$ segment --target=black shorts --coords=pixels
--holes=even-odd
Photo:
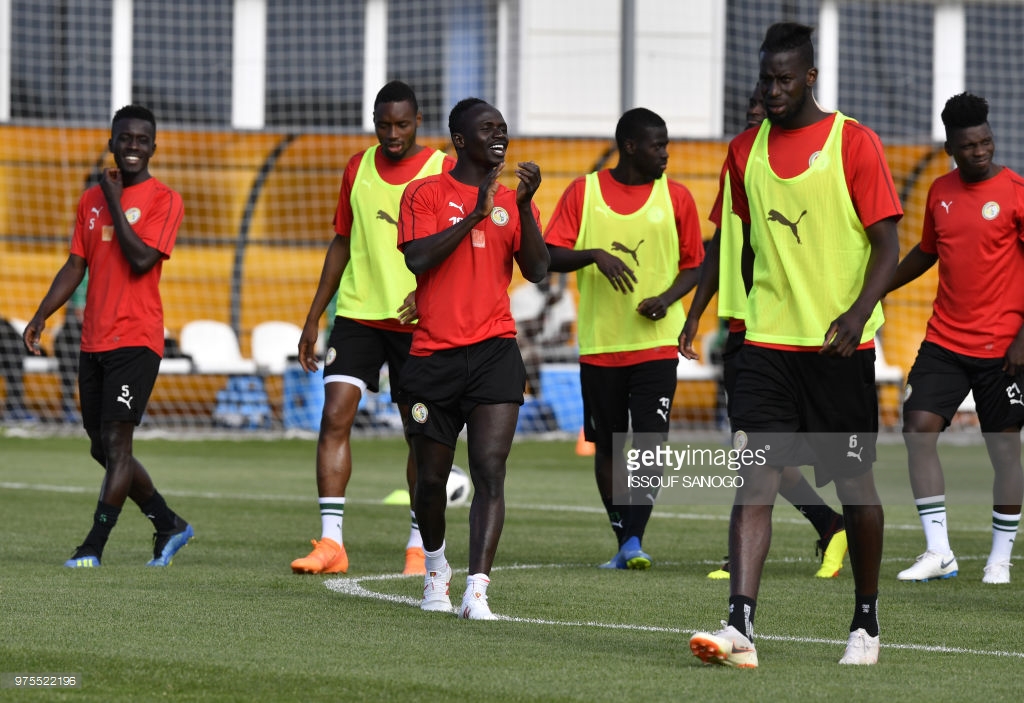
[[[678,358],[645,362],[624,367],[606,367],[583,363],[579,364],[584,413],[584,432],[586,440],[594,443],[603,454],[611,454],[614,449],[612,436],[629,432],[656,434],[667,440],[670,414],[677,382],[676,373]]]
[[[857,350],[851,357],[831,357],[808,351],[784,351],[747,344],[736,360],[736,385],[731,405],[735,449],[740,444],[753,450],[769,445],[768,464],[775,467],[810,464],[815,467],[816,482],[820,486],[837,477],[855,477],[871,470],[875,457],[878,422],[878,405],[874,374],[874,349]]]
[[[1013,427],[1020,429],[1024,424],[1024,374],[1010,376],[1003,371],[1004,358],[978,358],[957,353],[931,342],[923,341],[909,374],[904,396],[904,413],[915,411],[926,411],[942,416],[946,427],[969,391],[973,392],[980,427],[983,432],[1000,432]]]
[[[526,373],[519,347],[514,338],[492,338],[472,345],[434,352],[428,356],[409,356],[402,373],[400,385],[410,404],[411,421],[408,425],[409,435],[421,434],[452,448],[456,447],[457,438],[474,408],[481,404],[523,404],[526,379]]]
[[[393,400],[400,403],[405,401],[397,382],[408,357],[412,339],[412,332],[401,332],[376,328],[345,317],[336,317],[329,340],[324,369],[324,382],[346,382],[359,387],[361,391],[379,392],[381,367],[387,362],[391,381],[391,392]]]
[[[95,436],[104,421],[130,422],[139,425],[159,372],[161,357],[148,347],[129,347],[104,352],[81,352],[79,366],[79,390],[83,425],[90,436]]]

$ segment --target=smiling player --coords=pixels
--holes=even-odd
[[[106,469],[91,530],[65,567],[100,567],[103,550],[127,497],[134,501],[155,526],[153,566],[168,566],[175,554],[193,538],[194,529],[170,509],[133,453],[133,429],[140,423],[158,374],[164,347],[164,320],[159,288],[163,260],[169,259],[183,215],[182,197],[149,174],[148,165],[157,148],[155,115],[144,106],[130,105],[119,109],[113,118],[109,143],[117,168],[105,170],[99,184],[88,189],[81,197],[69,255],[24,332],[24,342],[31,353],[39,354],[38,341],[46,320],[70,298],[88,271],[90,277],[83,320],[79,374],[82,421],[90,440],[90,455]]]
[[[320,319],[334,294],[338,293],[336,315],[327,346],[324,374],[325,400],[317,443],[316,476],[321,524],[321,540],[313,540],[313,551],[291,563],[293,573],[345,573],[350,565],[342,536],[347,486],[352,473],[351,430],[363,392],[378,392],[382,366],[387,363],[391,380],[398,379],[410,347],[416,308],[412,293],[415,282],[395,248],[398,207],[405,186],[414,179],[441,172],[455,164],[445,153],[417,143],[417,130],[423,120],[413,88],[400,81],[391,81],[379,90],[372,109],[378,144],[354,155],[345,167],[334,219],[335,233],[327,250],[318,286],[303,326],[298,349],[299,362],[308,373],[318,369],[316,347]],[[412,513],[403,574],[424,574],[422,543],[416,517]],[[404,427],[408,425],[408,404],[398,388],[391,385]],[[405,475],[411,495],[414,491],[417,470],[410,447]]]
[[[965,92],[948,99],[941,116],[946,132],[945,152],[954,158],[957,168],[935,180],[929,191],[921,240],[900,263],[890,289],[907,284],[940,262],[938,290],[926,333],[908,377],[904,406],[904,437],[908,453],[910,482],[928,546],[913,565],[897,574],[900,581],[925,581],[956,576],[959,568],[949,543],[944,480],[936,442],[969,391],[973,391],[977,412],[995,474],[993,487],[992,546],[981,580],[989,585],[1010,583],[1011,550],[1019,527],[1024,490],[1020,433],[1024,417],[1024,178],[993,161],[995,147],[985,99]]]
[[[525,370],[517,342],[508,293],[514,259],[526,279],[535,283],[546,277],[549,259],[540,231],[539,213],[532,199],[542,181],[539,166],[528,161],[514,166],[519,184],[515,192],[499,183],[508,144],[508,128],[499,110],[478,98],[461,100],[450,112],[449,128],[458,159],[452,171],[410,183],[402,198],[398,242],[410,270],[417,276],[416,301],[420,318],[400,384],[411,402],[410,434],[418,471],[414,505],[424,544],[426,571],[422,610],[451,612],[449,589],[452,571],[445,556],[446,481],[452,466],[457,438],[465,425],[468,433],[468,467],[475,488],[470,511],[469,575],[459,618],[494,620],[487,598],[489,575],[504,522],[504,483],[506,467],[525,387]]]

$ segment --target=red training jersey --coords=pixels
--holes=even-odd
[[[981,182],[969,183],[963,181],[956,170],[937,178],[929,189],[920,245],[922,252],[937,255],[939,264],[938,288],[925,339],[957,353],[979,358],[1001,358],[1024,322],[1024,178],[1004,167],[998,174]]]
[[[419,322],[413,334],[411,355],[427,356],[436,351],[465,346],[496,337],[516,337],[516,328],[510,309],[508,289],[511,282],[513,257],[520,247],[522,227],[515,191],[499,184],[491,214],[476,226],[443,262],[417,276],[416,298]],[[398,230],[398,245],[401,250],[410,242],[440,233],[458,222],[476,206],[479,189],[459,182],[447,173],[412,181],[405,190],[401,205]],[[539,210],[531,203],[532,214],[539,224]]]
[[[140,275],[133,273],[128,260],[121,251],[106,199],[100,185],[88,189],[80,198],[70,252],[85,259],[89,274],[80,348],[86,352],[101,352],[128,347],[145,346],[162,356],[164,348],[164,319],[159,287],[163,260],[159,261],[148,271]],[[184,213],[181,196],[153,177],[143,182],[124,189],[120,204],[131,227],[144,243],[158,250],[165,259],[170,257]]]
[[[672,205],[679,243],[679,270],[698,267],[703,260],[704,250],[698,211],[691,193],[683,184],[670,179],[667,184]],[[579,236],[587,177],[581,176],[571,183],[561,197],[545,231],[545,240],[548,245],[573,249]],[[655,184],[627,185],[615,180],[607,168],[598,172],[601,194],[608,206],[618,214],[628,215],[642,208],[650,197]],[[678,358],[678,347],[672,346],[625,352],[614,352],[581,356],[581,361],[602,366],[626,366],[654,360]]]

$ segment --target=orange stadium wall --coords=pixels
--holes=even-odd
[[[302,323],[318,280],[325,250],[333,234],[331,226],[342,170],[350,156],[372,143],[371,135],[282,134],[161,130],[151,169],[154,175],[182,194],[186,211],[177,246],[164,270],[162,287],[167,328],[174,337],[190,319],[210,318],[236,324],[244,354],[248,354],[251,329],[260,321],[278,319]],[[107,151],[105,130],[0,126],[0,315],[28,320],[66,256],[78,198],[90,174],[113,163]],[[545,223],[566,186],[577,176],[615,163],[614,142],[606,139],[523,138],[511,141],[509,161],[532,160],[541,166],[543,182],[536,199]],[[907,213],[900,226],[901,252],[906,253],[918,239],[928,185],[949,167],[947,157],[931,145],[888,145],[887,155]],[[935,270],[884,301],[888,321],[881,335],[888,361],[908,370],[923,334],[936,284]],[[669,176],[688,185],[704,218],[715,197],[727,143],[716,141],[677,141],[670,145]],[[712,383],[691,383],[685,394],[677,394],[676,417],[713,408],[717,397]],[[885,389],[882,406],[892,418],[897,406],[896,389]],[[702,319],[702,333],[715,329],[714,308]],[[450,151],[445,139],[426,137],[423,143]],[[702,221],[705,239],[712,235],[712,224]],[[42,382],[29,380],[29,393]],[[502,179],[515,188],[514,175]]]

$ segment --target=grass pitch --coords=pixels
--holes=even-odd
[[[983,446],[943,446],[952,541],[961,568],[958,578],[922,584],[899,584],[894,576],[923,550],[923,537],[909,495],[902,444],[881,445],[877,478],[895,502],[889,505],[880,602],[883,647],[878,667],[838,667],[853,606],[849,560],[837,580],[815,580],[814,529],[784,502],[776,507],[772,548],[762,583],[757,620],[758,670],[743,671],[703,666],[687,649],[690,632],[715,628],[725,615],[728,584],[704,578],[725,553],[728,506],[665,505],[656,510],[643,545],[656,562],[648,572],[610,572],[593,568],[614,553],[614,541],[596,495],[590,459],[575,456],[573,442],[521,442],[512,447],[507,486],[507,518],[488,595],[499,622],[470,622],[417,610],[422,578],[401,578],[409,511],[380,501],[403,484],[404,444],[399,440],[357,440],[343,531],[352,569],[343,577],[293,576],[288,566],[320,534],[314,480],[315,443],[309,440],[193,441],[136,440],[135,449],[171,505],[196,527],[197,539],[166,570],[143,567],[151,555],[151,524],[129,503],[96,570],[70,570],[61,566],[88,529],[101,478],[82,438],[0,439],[0,673],[78,673],[82,688],[41,694],[3,687],[0,700],[149,701],[401,701],[414,700],[565,701],[919,700],[1016,700],[1024,657],[1019,635],[1023,574],[1008,586],[982,586],[980,579],[990,542],[991,471]],[[461,598],[467,555],[467,508],[448,511],[448,554],[453,567],[452,600]],[[466,466],[462,447],[455,462]]]

